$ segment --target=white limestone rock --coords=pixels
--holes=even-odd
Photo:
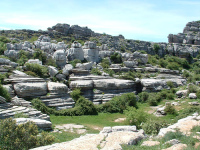
[[[197,99],[196,93],[190,93],[189,96],[190,99]]]
[[[42,61],[41,61],[38,59],[29,59],[27,62],[27,63],[36,64],[42,65]]]
[[[181,98],[183,96],[187,96],[187,94],[188,90],[179,90],[181,91],[177,91],[176,94],[178,98]]]
[[[139,64],[138,63],[137,61],[125,61],[123,62],[125,66],[129,68],[135,67]]]
[[[17,125],[22,124],[24,124],[28,122],[32,122],[36,124],[39,128],[46,130],[47,130],[51,129],[52,123],[49,121],[40,119],[28,118],[17,118],[13,119],[16,120]]]
[[[5,103],[6,103],[6,99],[4,97],[0,96],[0,104]]]
[[[74,67],[70,64],[66,64],[64,68],[62,69],[62,73],[67,76],[68,76],[71,71],[73,68]]]
[[[65,84],[61,83],[53,82],[48,82],[48,91],[52,94],[67,94],[68,90],[68,88]]]
[[[79,80],[75,81],[71,81],[70,83],[70,87],[71,89],[80,88],[84,90],[85,89],[92,89],[94,86],[94,82],[91,80]]]
[[[88,62],[90,63],[82,63],[84,64],[78,63],[76,64],[76,68],[83,70],[91,70],[92,67],[94,63],[92,62]]]
[[[35,97],[45,95],[47,94],[47,83],[45,82],[38,82],[34,83],[18,83],[14,84],[14,89],[18,97]]]
[[[52,66],[48,66],[49,75],[52,77],[53,77],[60,72],[58,70],[56,67]]]
[[[62,68],[63,67],[66,65],[66,54],[64,50],[56,50],[58,51],[54,52],[53,57],[56,61],[57,66]]]

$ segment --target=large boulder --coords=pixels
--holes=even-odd
[[[75,41],[76,42],[72,43],[71,48],[66,51],[66,53],[68,61],[71,61],[75,59],[84,60],[84,53],[82,47],[83,46],[79,43]]]
[[[48,66],[49,73],[51,77],[53,77],[60,72],[58,70],[56,67],[52,66]]]
[[[33,97],[42,96],[47,94],[47,83],[45,82],[37,82],[35,83],[18,83],[14,84],[14,89],[18,97],[24,97],[22,98],[29,97]]]
[[[66,64],[64,68],[62,69],[62,73],[67,76],[68,76],[71,71],[72,71],[73,67],[71,64]]]
[[[96,43],[88,41],[89,42],[85,42],[84,47],[83,46],[84,57],[87,61],[92,62],[99,62],[99,51],[96,46]]]
[[[65,84],[61,83],[52,82],[48,82],[48,91],[52,94],[67,94],[68,90],[68,88]]]
[[[62,68],[63,67],[66,65],[66,54],[64,50],[57,50],[53,55],[53,56],[56,61],[57,66]]]
[[[15,68],[16,66],[17,68],[18,64],[9,60],[9,59],[4,58],[0,58],[0,65],[9,65]]]
[[[136,51],[136,52],[133,53],[133,59],[138,61],[139,62],[143,64],[146,64],[148,61],[148,55],[147,54],[143,54],[141,53]]]
[[[84,64],[78,63],[76,64],[76,68],[83,70],[90,70],[92,68],[93,64],[93,62],[88,62],[90,63],[82,63]]]
[[[28,118],[15,118],[17,125],[22,124],[24,124],[28,122],[32,122],[37,125],[40,129],[46,130],[50,130],[52,125],[53,124],[49,121],[40,119]]]
[[[90,89],[92,89],[94,86],[93,80],[78,80],[76,81],[71,81],[70,83],[70,87],[71,89],[80,88],[83,90]]]
[[[42,65],[42,61],[41,61],[38,59],[29,59],[27,62],[27,63],[36,64]]]
[[[164,80],[154,79],[141,79],[141,83],[143,88],[143,91],[147,91],[154,92],[161,91],[163,89],[167,89],[168,87],[165,81]]]

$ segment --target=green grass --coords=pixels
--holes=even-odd
[[[64,142],[72,140],[81,136],[81,134],[74,133],[68,132],[66,132],[62,131],[62,133],[54,132],[56,133],[51,132],[50,134],[54,136],[55,138],[55,142],[53,143],[57,143]]]

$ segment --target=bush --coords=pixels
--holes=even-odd
[[[77,63],[81,63],[81,60],[77,59],[73,59],[75,60],[69,62],[73,67],[77,67],[76,66]]]
[[[81,90],[78,88],[74,89],[70,94],[70,95],[75,102],[81,97]]]
[[[198,89],[198,87],[194,85],[190,84],[188,87],[188,94],[191,93],[196,93]]]
[[[136,108],[130,107],[128,109],[124,111],[125,115],[126,115],[126,119],[127,123],[131,125],[135,125],[137,128],[141,128],[142,124],[146,122],[148,120],[149,114],[145,112],[142,110],[137,110]]]
[[[167,81],[167,86],[171,88],[174,88],[174,83],[171,81]]]
[[[54,59],[50,57],[50,58],[47,59],[45,63],[45,65],[50,66],[52,66],[57,67],[55,59]]]
[[[101,106],[98,111],[102,112],[117,113],[117,112],[121,113],[130,106],[138,108],[137,107],[137,102],[136,97],[134,93],[125,93],[127,94],[123,94],[120,96],[116,96],[114,97],[109,101]]]
[[[149,93],[147,92],[143,92],[138,94],[139,98],[139,102],[143,102],[142,103],[147,101],[149,97]]]
[[[21,113],[16,113],[14,116],[14,118],[28,118],[29,116],[27,114]]]
[[[157,55],[158,53],[158,52],[160,48],[161,47],[157,44],[154,44],[153,46],[153,50],[154,50]]]
[[[76,111],[76,115],[97,115],[98,113],[96,108],[92,102],[86,99],[82,96],[76,101],[75,107]]]
[[[122,63],[122,58],[120,54],[118,53],[113,53],[115,54],[110,56],[111,61],[115,64],[120,63]]]
[[[11,41],[9,39],[3,36],[0,36],[0,55],[4,55],[4,52],[7,48],[6,43],[9,43]]]
[[[152,96],[150,96],[150,98],[148,100],[148,104],[151,106],[157,106],[158,104],[158,102],[156,98]]]
[[[124,73],[118,77],[121,79],[124,79],[131,80],[135,81],[136,75],[133,71],[128,71],[130,72]]]
[[[35,52],[33,54],[33,58],[36,59],[40,59],[38,60],[42,61],[43,65],[44,64],[46,63],[47,56],[46,58],[45,52],[44,54],[43,51],[39,49],[35,49]]]
[[[10,118],[9,119],[5,119],[0,121],[0,149],[7,149],[11,150],[22,149],[28,149],[33,148],[38,146],[42,146],[46,144],[50,144],[54,141],[54,137],[50,135],[47,133],[42,133],[40,138],[39,136],[38,138],[38,129],[36,125],[31,122],[28,122],[24,124],[17,125],[15,121]]]
[[[175,106],[170,105],[166,105],[164,110],[166,113],[167,114],[173,115],[177,115],[177,112],[175,108],[173,107]]]
[[[11,98],[9,93],[8,92],[6,88],[4,88],[0,83],[0,96],[1,96],[5,98],[7,102],[10,102]]]
[[[153,120],[149,120],[142,125],[142,129],[144,130],[146,134],[150,134],[157,135],[159,133],[160,129],[166,127],[167,125],[167,123],[163,121]]]
[[[166,99],[170,100],[174,100],[175,94],[171,93],[168,93]]]
[[[113,70],[109,69],[105,69],[107,68],[103,69],[104,72],[110,74],[108,75],[112,77],[115,73]]]
[[[27,71],[31,71],[35,73],[36,74],[38,74],[36,75],[42,78],[48,77],[48,68],[44,66],[37,64],[33,64],[27,63],[25,64]]]
[[[166,68],[166,67],[168,64],[168,62],[162,58],[163,59],[158,60],[160,61],[158,62],[161,67]]]
[[[110,62],[108,58],[104,58],[104,60],[103,58],[100,64],[104,69],[107,68],[109,68],[110,64]]]
[[[50,115],[50,114],[54,114],[55,112],[55,110],[46,106],[40,99],[36,98],[31,101],[31,102],[34,108],[42,112],[43,113]]]
[[[98,68],[93,68],[90,73],[96,75],[102,75],[102,74]]]

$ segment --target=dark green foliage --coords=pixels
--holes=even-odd
[[[104,72],[109,74],[109,76],[113,77],[113,76],[115,73],[113,70],[105,68],[106,69],[103,69]]]
[[[196,93],[197,98],[200,99],[200,91],[199,89]]]
[[[55,59],[54,59],[50,57],[51,58],[46,59],[45,65],[50,66],[52,66],[57,67]]]
[[[81,60],[77,59],[73,59],[75,60],[68,62],[74,67],[75,67],[77,63],[81,63]]]
[[[120,54],[118,53],[114,53],[114,54],[110,56],[110,58],[113,64],[114,63],[115,64],[122,63],[122,58]]]
[[[191,84],[188,86],[188,94],[191,93],[196,93],[198,89],[199,88],[195,85]]]
[[[149,117],[149,114],[145,112],[142,110],[137,109],[132,107],[129,107],[128,109],[124,111],[125,115],[126,115],[126,119],[127,123],[131,125],[135,125],[137,128],[141,128],[141,125],[147,121]]]
[[[156,98],[152,96],[151,95],[148,99],[148,104],[151,106],[157,106],[158,104],[158,102]]]
[[[47,133],[42,132],[41,135],[41,137],[38,137],[38,130],[37,126],[33,123],[32,122],[28,122],[24,124],[17,125],[15,121],[10,118],[9,119],[5,119],[0,121],[0,149],[7,149],[11,150],[22,149],[28,150],[28,149],[36,147],[45,145],[50,144],[53,142],[54,142],[54,137],[50,135]]]
[[[40,59],[38,60],[42,61],[43,65],[44,64],[46,63],[47,56],[46,58],[45,52],[44,54],[43,51],[39,49],[35,49],[35,52],[33,54],[33,58],[36,59]]]
[[[139,102],[142,102],[143,103],[147,101],[149,97],[149,93],[147,92],[143,92],[138,94],[139,98]]]
[[[166,68],[168,64],[168,62],[162,58],[161,59],[160,58],[158,62],[161,67]]]
[[[111,99],[111,100],[106,103],[101,105],[101,106],[98,107],[98,111],[101,112],[118,113],[116,112],[124,113],[122,112],[130,106],[138,108],[137,107],[137,102],[136,97],[134,93],[125,93],[127,94],[123,94],[120,96],[116,96]]]
[[[188,71],[184,70],[183,75],[183,77],[187,78],[191,75],[190,74]]]
[[[75,102],[81,97],[81,90],[78,88],[74,89],[70,94],[70,95],[73,99]]]
[[[168,124],[166,122],[157,120],[158,119],[154,120],[150,119],[148,121],[142,124],[142,128],[145,132],[147,134],[157,135],[159,132],[161,128],[167,127]]]
[[[102,74],[98,68],[93,68],[90,72],[91,74],[98,75],[102,75]]]
[[[170,100],[174,100],[175,94],[173,93],[168,93],[166,99]]]
[[[5,50],[7,49],[6,43],[12,42],[9,40],[9,39],[3,36],[0,36],[0,55],[3,55]]]
[[[4,97],[8,103],[11,99],[10,94],[8,92],[6,88],[4,88],[0,83],[0,96]]]
[[[131,80],[135,81],[136,76],[137,77],[135,72],[131,71],[130,71],[126,73],[124,73],[118,77],[121,79],[124,79]]]
[[[110,62],[108,58],[104,58],[104,60],[103,58],[100,64],[104,69],[107,68],[109,68],[110,64]]]
[[[31,71],[35,73],[36,74],[38,74],[36,75],[43,78],[48,77],[48,68],[44,66],[37,64],[33,64],[27,63],[25,64],[27,71]]]
[[[153,50],[154,50],[157,55],[158,53],[158,52],[160,48],[161,47],[157,44],[154,44],[153,46]]]
[[[177,112],[175,108],[173,107],[175,106],[173,106],[169,104],[170,105],[166,105],[164,111],[168,114],[173,115],[177,115]]]
[[[92,102],[87,99],[85,99],[82,95],[76,102],[75,106],[76,110],[76,115],[96,115],[98,114],[97,110]]]
[[[5,74],[0,74],[0,84],[4,84],[4,82],[5,84],[4,79],[7,78]]]
[[[38,75],[34,72],[30,71],[26,71],[23,73],[27,73],[26,74],[34,77],[38,77]]]
[[[153,65],[154,66],[158,64],[159,56],[157,55],[151,56],[153,55],[148,55],[148,62],[146,63]]]
[[[40,99],[36,98],[31,101],[31,102],[34,108],[42,112],[43,113],[50,115],[50,114],[54,114],[54,112],[55,110],[46,106]]]
[[[174,88],[174,83],[171,81],[167,81],[167,86],[171,88]]]

